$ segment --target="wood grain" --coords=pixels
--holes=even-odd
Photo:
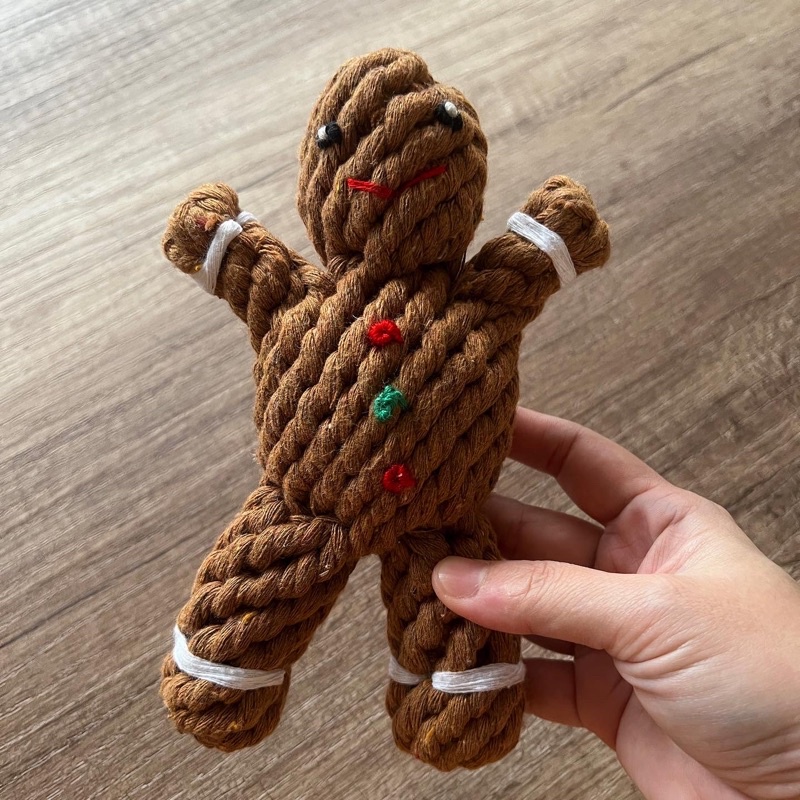
[[[629,447],[674,481],[725,504],[766,554],[800,578],[800,371],[796,323],[800,316],[800,136],[800,6],[795,2],[513,2],[393,3],[206,2],[2,0],[0,14],[2,198],[0,282],[2,481],[0,492],[0,796],[12,798],[532,798],[637,798],[611,753],[585,733],[530,721],[520,746],[506,761],[476,773],[436,774],[394,750],[382,702],[386,652],[375,562],[363,563],[296,674],[283,723],[260,748],[225,757],[172,732],[157,695],[158,672],[174,618],[205,550],[256,482],[248,343],[237,320],[167,267],[157,247],[167,214],[186,191],[205,180],[224,179],[240,191],[244,205],[305,255],[312,256],[293,206],[297,145],[312,103],[331,73],[346,57],[389,44],[417,49],[439,79],[461,87],[479,110],[490,142],[490,183],[480,240],[497,233],[531,188],[552,173],[565,172],[587,183],[613,229],[613,263],[559,294],[526,336],[522,364],[524,403],[582,421]],[[510,464],[500,488],[525,500],[568,508],[552,485]]]

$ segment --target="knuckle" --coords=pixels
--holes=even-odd
[[[669,612],[675,606],[679,592],[679,588],[672,575],[666,574],[653,574],[648,582],[647,601],[648,610],[661,616]]]
[[[655,574],[649,577],[646,602],[642,604],[641,611],[649,618],[655,621],[680,618],[683,611],[688,611],[696,605],[697,598],[695,596],[694,587],[681,576],[672,574]]]
[[[559,440],[556,446],[549,455],[544,466],[544,471],[557,479],[561,475],[568,460],[576,445],[583,434],[582,430],[580,428],[570,431]]]
[[[552,562],[544,561],[531,561],[527,562],[520,562],[516,569],[516,573],[513,579],[508,582],[506,588],[509,599],[516,602],[523,602],[527,605],[535,605],[540,603],[549,590],[555,575],[555,567]]]
[[[516,500],[511,500],[507,507],[509,515],[509,521],[506,533],[502,540],[502,550],[505,557],[512,560],[518,559],[521,552],[521,544],[525,539],[527,532],[527,506]]]

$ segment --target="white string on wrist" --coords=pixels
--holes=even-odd
[[[496,663],[462,671],[447,671],[435,672],[430,675],[431,684],[434,689],[451,694],[463,694],[498,690],[508,688],[523,681],[526,673],[524,661],[515,664],[507,663]],[[414,686],[426,680],[427,676],[415,674],[402,667],[393,655],[390,655],[388,673],[391,680],[402,685]]]
[[[208,681],[214,684],[228,688],[243,690],[249,690],[282,685],[285,679],[285,670],[266,671],[242,668],[208,661],[192,654],[188,647],[186,638],[176,624],[173,633],[174,643],[172,657],[179,669],[190,676]]]
[[[516,212],[509,219],[507,225],[508,229],[531,242],[550,257],[555,268],[562,286],[568,283],[576,277],[576,270],[564,240],[556,233],[523,212]]]
[[[218,276],[225,253],[232,240],[242,232],[244,226],[247,222],[256,221],[256,217],[249,212],[241,211],[236,218],[223,221],[218,225],[202,265],[198,271],[190,274],[207,293],[214,294]]]

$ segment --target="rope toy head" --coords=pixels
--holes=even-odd
[[[459,91],[435,82],[421,58],[411,52],[389,49],[351,60],[334,75],[313,110],[300,151],[301,166],[297,206],[317,251],[332,271],[342,273],[359,257],[382,248],[396,257],[390,275],[401,275],[429,263],[452,262],[456,270],[481,218],[483,192],[486,180],[486,142],[474,109]],[[417,245],[411,250],[402,249],[402,244],[412,239]]]

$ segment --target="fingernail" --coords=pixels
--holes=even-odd
[[[486,573],[486,567],[483,562],[457,557],[451,557],[445,559],[436,566],[436,577],[438,585],[443,592],[453,598],[463,599],[472,597],[477,593]]]

